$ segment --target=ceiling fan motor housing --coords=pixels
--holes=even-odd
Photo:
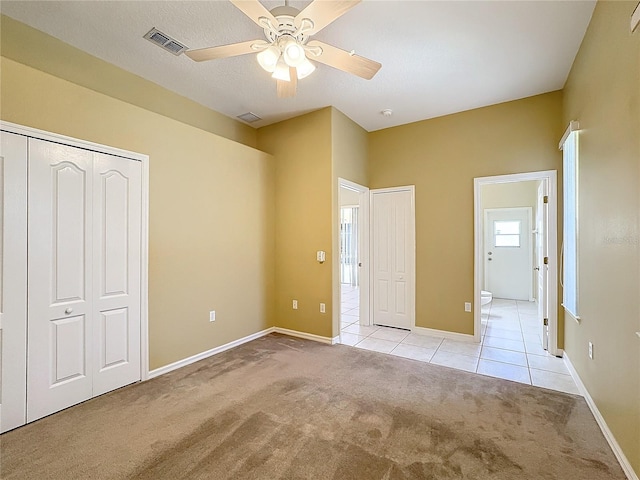
[[[280,6],[271,10],[270,13],[275,17],[278,22],[278,25],[273,25],[274,29],[264,28],[264,32],[267,39],[270,43],[275,43],[282,35],[288,35],[296,39],[297,42],[301,44],[305,44],[308,38],[304,31],[299,31],[295,24],[294,20],[300,11],[294,7],[286,6]]]

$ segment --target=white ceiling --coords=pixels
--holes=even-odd
[[[367,130],[371,131],[562,89],[594,9],[595,0],[541,1],[389,1],[365,0],[313,37],[382,63],[382,68],[372,80],[364,80],[321,64],[310,77],[299,82],[297,96],[292,99],[277,99],[275,81],[260,68],[253,54],[197,64],[184,55],[176,57],[142,38],[153,26],[193,49],[264,38],[262,30],[230,3],[224,0],[210,1],[15,1],[1,0],[0,10],[3,14],[34,27],[78,48],[231,117],[251,111],[264,119],[251,125],[259,127],[330,105],[334,106]],[[285,2],[268,0],[262,2],[269,10]],[[289,5],[301,9],[310,2],[292,0]],[[380,113],[384,109],[393,109],[393,115],[387,118]]]

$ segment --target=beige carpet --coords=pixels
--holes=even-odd
[[[569,479],[576,480],[625,479],[583,398],[344,346],[332,346],[276,335],[271,335],[142,384],[132,385],[0,436],[1,478],[6,479],[334,479],[338,480],[481,479]]]

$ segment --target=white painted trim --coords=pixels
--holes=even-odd
[[[149,372],[147,379],[151,379],[164,374],[220,353],[270,334],[274,331],[274,327],[269,328],[228,343],[175,362],[153,370]]]
[[[420,335],[430,336],[450,339],[458,341],[470,342],[479,343],[475,339],[474,335],[464,334],[456,332],[452,332],[448,331],[414,326],[411,330],[411,332]]]
[[[141,219],[142,224],[141,237],[141,307],[140,311],[141,319],[140,351],[141,359],[140,370],[141,380],[149,379],[148,314],[148,269],[149,247],[149,156],[147,155],[91,142],[4,121],[0,121],[0,130],[9,132],[29,137],[66,145],[87,150],[125,158],[141,162],[142,166]]]
[[[9,132],[33,138],[35,138],[88,150],[140,161],[148,160],[148,156],[143,154],[79,139],[41,130],[4,121],[0,121],[0,129]]]
[[[625,474],[629,480],[640,480],[627,458],[608,426],[605,420],[576,370],[566,352],[563,358],[566,365],[580,392],[585,399],[601,430],[604,436],[612,450]]]
[[[640,2],[639,2],[632,14],[630,22],[630,30],[633,34],[640,24]]]
[[[474,326],[474,336],[476,343],[481,341],[481,297],[483,250],[483,232],[481,186],[489,184],[496,184],[540,180],[548,182],[548,194],[549,198],[548,209],[548,240],[549,276],[548,291],[549,313],[549,354],[558,355],[558,300],[557,296],[558,290],[558,258],[557,241],[558,237],[557,222],[557,172],[553,170],[474,178],[474,300],[473,304]]]
[[[143,267],[141,271],[141,321],[140,350],[141,362],[140,366],[141,370],[141,380],[146,380],[149,375],[149,338],[148,315],[149,310],[148,306],[149,302],[148,297],[149,271],[149,166],[149,157],[145,155],[142,161],[142,205],[141,220],[142,224],[141,241],[142,245],[141,252],[141,262]]]
[[[379,194],[409,191],[411,195],[410,216],[411,221],[407,235],[411,242],[411,253],[412,259],[409,272],[412,287],[409,292],[410,325],[410,329],[416,328],[415,322],[416,318],[416,303],[415,299],[416,293],[416,230],[415,185],[404,186],[376,189],[369,190],[369,202],[370,206],[369,215],[369,234],[370,244],[374,243],[372,234],[373,222],[373,203],[371,199],[374,195]],[[373,288],[370,288],[369,303],[370,320],[369,325],[373,325],[374,319],[374,301]],[[372,267],[369,271],[369,285],[373,285],[374,279],[374,273]],[[373,248],[369,248],[369,264],[373,266],[372,252]]]
[[[149,372],[147,379],[151,379],[215,355],[273,333],[277,333],[285,335],[332,345],[340,342],[338,337],[330,338],[278,327],[271,327],[266,329],[203,352],[155,369]]]
[[[273,332],[304,339],[314,341],[331,345],[335,343],[335,339],[340,337],[325,337],[313,334],[288,329],[279,327],[273,327]]]
[[[559,149],[562,150],[565,142],[571,132],[579,130],[580,126],[578,121],[572,120],[569,124],[559,143]]]

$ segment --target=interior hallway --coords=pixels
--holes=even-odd
[[[340,342],[346,345],[426,362],[573,394],[580,394],[578,389],[562,359],[548,354],[542,347],[539,323],[537,319],[537,304],[532,302],[496,299],[482,308],[482,339],[480,344],[434,336],[420,335],[396,328],[359,325],[358,288],[341,284],[341,327]]]

